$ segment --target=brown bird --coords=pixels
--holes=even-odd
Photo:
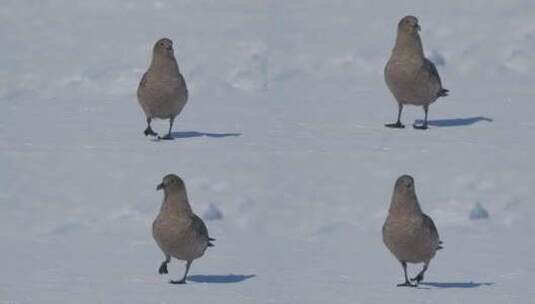
[[[158,134],[151,129],[151,122],[153,118],[165,119],[169,119],[169,129],[168,134],[158,139],[173,139],[172,134],[172,129],[175,118],[182,111],[188,100],[188,90],[184,79],[180,71],[174,55],[173,42],[167,38],[163,38],[156,42],[153,49],[152,61],[147,71],[143,76],[138,87],[137,94],[138,100],[146,116],[147,127],[143,133],[147,136],[158,136]]]
[[[186,269],[183,278],[178,281],[169,281],[173,284],[185,284],[187,275],[193,260],[203,256],[207,247],[213,247],[212,243],[215,239],[209,237],[208,231],[204,223],[201,218],[194,214],[188,201],[185,185],[181,178],[173,174],[169,174],[164,177],[162,182],[157,186],[157,190],[164,190],[164,199],[159,213],[153,223],[152,229],[153,237],[165,256],[165,260],[161,265],[159,269],[159,274],[168,274],[167,265],[171,260],[171,257],[180,260],[186,261]]]
[[[431,260],[435,255],[436,251],[442,248],[437,229],[431,218],[422,212],[416,194],[414,180],[410,175],[403,175],[397,179],[395,184],[388,215],[382,229],[383,241],[392,254],[399,260],[403,268],[405,278],[405,282],[397,286],[417,286],[422,280]],[[407,263],[424,263],[423,270],[415,277],[411,279],[415,284],[410,283],[407,274]]]
[[[434,64],[424,56],[422,44],[419,34],[420,27],[417,18],[413,16],[406,16],[399,21],[396,42],[390,58],[385,67],[384,71],[386,84],[396,100],[398,104],[398,113],[397,122],[384,125],[391,128],[405,128],[401,121],[401,117],[403,106],[407,104],[419,106],[423,106],[425,114],[424,120],[422,125],[414,125],[414,129],[427,129],[428,125],[428,115],[429,105],[434,102],[440,97],[448,95],[449,90],[442,87],[441,80]]]

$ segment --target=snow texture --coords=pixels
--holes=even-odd
[[[524,304],[534,300],[535,250],[535,160],[535,90],[535,2],[531,0],[412,1],[358,0],[309,1],[193,0],[169,1],[113,0],[4,0],[0,6],[0,212],[0,303],[515,303]],[[383,124],[394,120],[397,107],[383,80],[383,69],[393,45],[397,21],[407,13],[419,17],[423,42],[451,95],[431,105],[429,131],[386,129]],[[433,260],[422,285],[416,289],[395,287],[402,279],[402,268],[382,244],[381,230],[396,177],[406,173],[414,176],[422,209],[434,219],[445,245]],[[192,207],[200,215],[216,215],[211,202],[224,217],[206,222],[216,245],[192,265],[188,285],[174,286],[166,283],[183,275],[183,264],[173,261],[166,277],[156,273],[163,257],[151,236],[151,223],[158,211],[163,195],[154,189],[166,173],[176,173],[185,180]],[[152,44],[162,36],[173,39],[178,62],[190,89],[190,101],[175,122],[174,141],[154,141],[142,136],[146,121],[136,99],[136,87],[150,60]],[[483,221],[469,220],[474,202],[483,202],[491,217]],[[407,106],[402,119],[408,125],[424,117],[421,109]],[[156,132],[167,129],[165,120],[153,123]],[[411,275],[421,269],[411,264]]]
[[[475,205],[470,212],[469,217],[472,220],[486,219],[489,218],[489,213],[479,202],[475,204]]]
[[[204,212],[202,217],[206,220],[210,220],[208,221],[215,220],[219,220],[223,219],[223,214],[221,210],[215,205],[212,202]]]

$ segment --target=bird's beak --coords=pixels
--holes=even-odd
[[[420,25],[418,24],[416,24],[416,27],[417,31],[420,31],[421,29]]]
[[[163,189],[164,188],[164,184],[162,183],[161,183],[157,185],[156,189],[157,191]]]

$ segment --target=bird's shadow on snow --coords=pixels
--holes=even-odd
[[[209,133],[205,132],[189,131],[182,131],[178,132],[172,132],[171,134],[174,139],[201,137],[220,138],[229,137],[237,137],[243,135],[240,133]]]
[[[171,140],[178,139],[192,138],[199,137],[221,138],[228,137],[237,137],[243,135],[240,133],[209,133],[205,132],[189,131],[182,131],[178,132],[172,132],[171,135],[172,136]],[[162,138],[158,137],[154,137],[153,136],[152,141],[159,141],[163,140],[166,141]]]
[[[188,276],[187,280],[198,283],[238,283],[255,277],[257,276],[253,274],[249,275],[235,274],[230,274],[226,275],[196,275]]]
[[[491,286],[495,284],[494,282],[422,282],[418,285],[422,286],[426,286],[440,288],[477,288],[483,286]]]
[[[480,116],[476,116],[478,117],[457,118],[447,119],[429,120],[427,124],[431,126],[442,127],[453,127],[466,126],[474,124],[482,121],[489,122],[493,122],[493,119],[491,118]],[[421,120],[417,120],[416,119],[415,124],[420,125],[424,122]]]

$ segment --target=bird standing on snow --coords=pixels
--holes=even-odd
[[[142,78],[137,91],[138,100],[146,116],[147,126],[144,135],[159,136],[152,129],[150,124],[153,118],[165,119],[169,119],[170,121],[168,134],[158,139],[173,139],[171,133],[174,121],[177,115],[181,112],[188,100],[188,92],[185,81],[179,70],[174,54],[173,47],[173,43],[170,39],[164,38],[157,41],[154,46],[152,60],[149,68]]]
[[[161,265],[159,269],[159,274],[168,274],[167,265],[171,260],[171,257],[186,261],[186,269],[183,278],[178,281],[169,281],[173,284],[185,284],[187,275],[192,262],[203,255],[207,247],[212,247],[214,239],[210,238],[206,227],[202,219],[193,213],[189,203],[184,183],[181,178],[173,174],[169,174],[163,178],[162,183],[157,186],[157,190],[164,189],[164,199],[159,213],[153,223],[152,232],[155,240],[165,256],[165,260]]]
[[[386,124],[385,126],[392,128],[405,128],[401,121],[401,116],[403,105],[408,104],[423,106],[425,117],[422,125],[414,125],[414,129],[427,129],[427,122],[429,105],[440,97],[448,95],[448,90],[443,88],[441,82],[438,72],[434,64],[424,56],[422,44],[420,37],[418,33],[420,29],[417,18],[413,16],[406,16],[399,21],[397,36],[394,48],[391,56],[385,67],[384,73],[387,86],[394,96],[398,104],[398,115],[396,123]]]
[[[397,286],[410,286],[415,287],[424,278],[424,274],[427,269],[431,259],[434,257],[437,250],[442,249],[437,230],[431,218],[421,211],[415,191],[414,179],[408,175],[403,175],[397,179],[395,184],[388,215],[382,229],[383,239],[386,246],[391,252],[400,262],[403,268],[405,278],[405,282]],[[410,280],[417,283],[413,285],[409,280],[407,274],[407,263],[424,263],[423,270],[415,277]]]

